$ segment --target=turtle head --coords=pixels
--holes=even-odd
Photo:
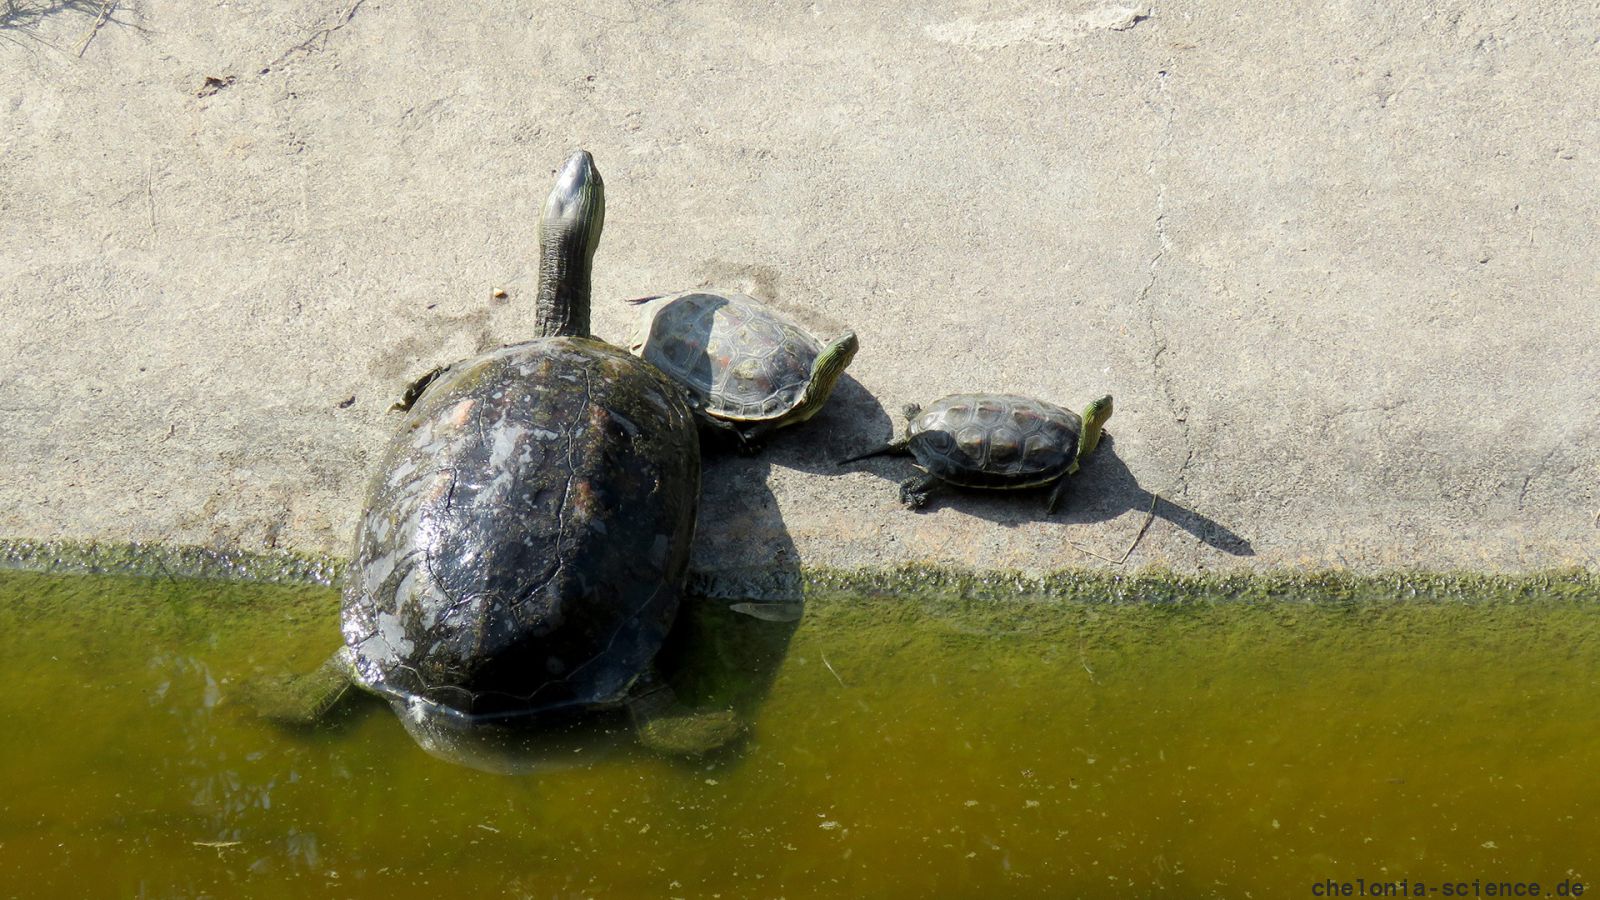
[[[582,149],[570,155],[557,174],[555,184],[543,208],[539,227],[540,247],[538,286],[537,328],[541,336],[567,335],[584,336],[589,335],[590,280],[592,261],[603,228],[605,208],[603,181],[590,154]]]
[[[822,408],[841,375],[853,359],[859,348],[858,338],[853,331],[847,331],[821,350],[813,362],[811,376],[803,397],[792,414],[792,421],[806,421]]]
[[[813,387],[822,386],[824,396],[831,391],[834,384],[856,355],[859,349],[859,341],[854,331],[847,331],[823,349],[813,364]]]
[[[1075,463],[1080,463],[1098,444],[1105,424],[1113,412],[1113,399],[1109,394],[1089,403],[1082,415],[1082,425]]]
[[[584,150],[577,150],[569,156],[557,174],[555,184],[544,206],[541,221],[541,239],[557,235],[585,243],[591,253],[598,242],[604,219],[604,184],[591,154]]]

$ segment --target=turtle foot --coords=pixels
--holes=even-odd
[[[759,455],[765,447],[765,437],[749,437],[740,433],[734,444],[735,452],[742,457],[753,457]]]
[[[733,423],[702,414],[698,416],[702,426],[700,433],[702,440],[702,446],[713,445],[720,450],[729,451],[740,457],[752,457],[758,455],[764,449],[770,433],[759,429],[745,429]]]
[[[920,510],[926,506],[932,493],[931,488],[924,479],[913,478],[901,483],[899,491],[900,502],[912,510]]]
[[[657,753],[674,756],[699,756],[724,748],[745,732],[744,721],[732,709],[696,710],[676,709],[651,716],[635,724],[640,744]]]

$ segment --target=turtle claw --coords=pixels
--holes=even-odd
[[[734,444],[737,454],[743,457],[753,457],[757,455],[765,448],[765,438],[749,436],[743,431],[735,430],[736,439]]]
[[[901,483],[899,493],[900,500],[908,509],[917,510],[924,508],[927,504],[932,492],[932,484],[929,478],[911,478]]]
[[[764,449],[768,435],[758,430],[742,428],[733,423],[702,414],[699,419],[703,426],[701,433],[704,443],[712,443],[720,449],[727,449],[741,457],[752,457],[757,455]]]

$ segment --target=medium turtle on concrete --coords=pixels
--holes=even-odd
[[[628,301],[643,307],[632,351],[662,370],[684,388],[703,423],[732,433],[745,447],[784,426],[805,421],[822,409],[838,380],[857,352],[859,340],[851,330],[825,345],[797,322],[748,295],[710,290],[695,290]]]
[[[924,506],[936,485],[942,481],[965,487],[1000,489],[1020,489],[1055,484],[1047,503],[1047,512],[1053,513],[1065,489],[1066,480],[1098,445],[1104,425],[1114,410],[1109,394],[1088,404],[1082,416],[1045,401],[1015,395],[970,393],[946,396],[925,409],[914,404],[906,406],[906,436],[841,461],[841,465],[877,455],[910,454],[926,474],[903,481],[900,487],[900,500],[912,510]]]
[[[589,335],[590,269],[604,219],[604,186],[588,152],[578,151],[565,162],[542,213],[536,338],[437,370],[412,385],[400,406],[406,413],[371,489],[342,596],[343,647],[317,674],[301,680],[298,707],[310,716],[329,707],[351,685],[388,699],[419,743],[436,752],[477,728],[568,720],[573,714],[613,708],[632,712],[644,744],[680,754],[709,751],[731,740],[740,727],[728,710],[694,713],[677,707],[652,665],[679,607],[699,496],[700,454],[694,418],[678,387],[654,367]]]

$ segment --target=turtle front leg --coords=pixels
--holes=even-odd
[[[416,379],[408,385],[401,399],[397,402],[391,405],[391,411],[397,411],[404,412],[409,411],[420,398],[424,392],[439,376],[445,372],[448,366],[439,366]]]
[[[746,723],[734,710],[723,708],[700,709],[688,707],[680,701],[671,687],[654,671],[640,678],[626,703],[639,743],[653,752],[676,757],[696,757],[722,749],[741,736],[746,731]]]
[[[319,667],[310,673],[259,682],[247,690],[246,704],[252,707],[260,717],[288,727],[310,728],[330,721],[359,686],[353,661],[347,648],[341,648]]]
[[[755,456],[763,450],[772,433],[772,429],[767,429],[755,427],[740,427],[734,424],[731,428],[736,437],[736,448],[738,453],[743,456]]]
[[[751,427],[743,427],[738,423],[717,418],[706,413],[698,418],[710,433],[720,438],[719,442],[731,447],[740,456],[753,456],[758,454],[764,446],[770,432]]]
[[[939,483],[939,479],[932,475],[923,475],[910,478],[901,483],[899,492],[900,500],[907,508],[914,510],[923,508],[926,504]]]

